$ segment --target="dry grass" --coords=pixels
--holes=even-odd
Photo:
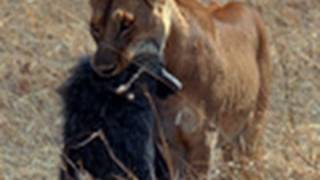
[[[0,0],[0,125],[0,179],[13,180],[57,179],[57,169],[61,144],[60,128],[62,120],[60,110],[60,102],[55,90],[64,78],[70,67],[75,63],[76,57],[93,51],[94,46],[87,30],[87,21],[89,12],[87,1],[81,0],[27,0],[23,1],[11,0]],[[263,169],[261,173],[265,179],[298,179],[315,180],[320,178],[320,83],[319,79],[320,69],[320,10],[320,0],[258,0],[248,1],[255,6],[262,12],[270,30],[270,40],[272,47],[272,57],[274,64],[274,77],[272,103],[268,116],[267,128],[264,134],[264,145],[265,151]]]

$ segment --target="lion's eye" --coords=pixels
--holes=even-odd
[[[115,23],[117,30],[117,38],[122,38],[127,37],[134,28],[135,23],[135,19],[134,14],[131,13],[122,9],[116,9],[112,15],[113,22]]]
[[[125,11],[119,10],[117,14],[118,14],[119,29],[118,29],[120,37],[121,36],[126,36],[133,28],[135,23],[135,19],[133,14],[130,13]]]
[[[120,24],[120,32],[123,32],[131,28],[133,24],[133,21],[127,19],[123,19]]]
[[[98,40],[102,32],[100,27],[94,24],[91,24],[90,27],[90,31],[92,35],[95,40]]]
[[[134,22],[132,20],[124,19],[123,19],[120,24],[120,27],[119,32],[122,34],[124,34],[133,27]]]

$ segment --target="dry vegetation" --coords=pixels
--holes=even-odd
[[[59,99],[55,91],[79,56],[93,51],[94,45],[87,31],[87,22],[89,11],[86,0],[0,0],[0,138],[0,179],[11,180],[18,180],[57,179],[57,167],[59,163],[59,153],[61,145],[60,131],[62,119]],[[319,79],[320,71],[320,1],[316,0],[250,0],[249,2],[258,8],[262,13],[268,25],[274,66],[274,77],[272,101],[264,135],[264,146],[265,150],[262,176],[267,180],[298,179],[315,180],[320,178],[320,83]]]

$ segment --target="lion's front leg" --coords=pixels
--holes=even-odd
[[[261,170],[260,166],[261,154],[261,130],[262,126],[261,122],[256,120],[252,114],[253,113],[248,113],[248,116],[239,115],[237,119],[237,123],[240,127],[226,133],[223,129],[220,129],[219,140],[218,146],[222,149],[223,166],[219,168],[223,170],[221,175],[228,178],[226,179],[240,179],[257,180],[261,179]],[[238,118],[243,117],[245,118]],[[223,120],[227,121],[226,119]]]
[[[186,164],[186,177],[193,179],[206,179],[210,165],[210,158],[212,150],[212,141],[208,135],[210,129],[204,125],[208,123],[200,111],[196,111],[200,109],[198,109],[187,107],[183,107],[176,116],[175,123],[175,128],[176,126],[178,136],[185,150]]]

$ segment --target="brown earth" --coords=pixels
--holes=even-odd
[[[0,145],[0,179],[9,180],[20,180],[57,179],[57,171],[59,164],[59,155],[61,144],[61,104],[55,90],[65,78],[69,70],[74,64],[79,56],[93,52],[95,47],[89,35],[87,24],[89,9],[87,1],[81,0],[57,0],[53,1],[45,0],[0,0]],[[320,178],[320,46],[320,0],[246,0],[261,11],[268,26],[274,67],[274,76],[272,100],[263,140],[265,149],[262,176],[269,180],[296,179],[316,180]]]

